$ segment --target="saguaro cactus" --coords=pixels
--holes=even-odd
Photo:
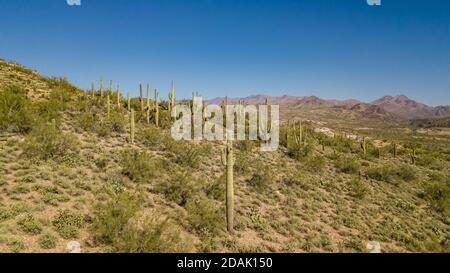
[[[120,108],[120,86],[118,83],[117,90],[117,107]]]
[[[155,89],[154,94],[155,98],[155,102],[154,106],[155,110],[155,123],[156,127],[159,127],[159,103],[158,99],[159,93],[157,90],[158,89]]]
[[[130,138],[131,144],[134,144],[135,136],[135,113],[133,109],[131,110],[130,121]]]
[[[145,111],[144,110],[144,107],[143,94],[142,84],[140,84],[140,96],[141,112]]]
[[[174,80],[172,80],[172,87],[171,91],[170,102],[171,108],[173,108],[175,104],[175,92],[174,88],[175,88],[174,84]]]
[[[393,143],[393,157],[396,158],[397,154],[397,147],[396,143]]]
[[[147,84],[147,88],[146,99],[146,103],[147,111],[150,107],[150,86],[151,85]]]
[[[222,162],[225,167],[226,165],[226,209],[227,229],[229,233],[233,233],[234,215],[234,190],[233,186],[234,186],[233,172],[234,166],[235,161],[233,153],[233,143],[231,140],[227,140],[227,145],[222,154]]]
[[[365,137],[363,137],[362,144],[363,153],[365,156],[367,152],[366,147],[366,141]]]
[[[108,93],[107,96],[107,117],[109,120],[110,116],[110,112],[111,108],[110,103],[110,97]]]
[[[103,85],[103,77],[101,77],[100,80],[100,97],[103,98],[103,88],[104,90]]]
[[[415,165],[416,159],[416,153],[415,148],[413,148],[411,154],[411,162],[414,166]]]
[[[114,81],[110,80],[110,81],[109,93],[112,99],[113,96],[113,82]]]
[[[92,84],[91,88],[92,90],[91,89],[92,95],[93,100],[95,97],[95,84],[93,81]]]
[[[128,111],[131,111],[131,100],[130,91],[128,91],[127,94],[127,105]]]

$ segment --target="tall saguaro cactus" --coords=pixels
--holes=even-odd
[[[150,86],[151,85],[147,84],[147,88],[146,92],[147,90],[146,97],[146,103],[147,111],[150,107]]]
[[[111,106],[110,105],[110,97],[108,93],[107,96],[107,118],[110,119]]]
[[[366,155],[367,151],[366,145],[366,141],[365,137],[363,137],[362,144],[363,154]]]
[[[173,108],[175,104],[175,89],[174,80],[172,80],[172,86],[171,91],[170,102],[171,108]]]
[[[144,110],[144,107],[143,94],[142,84],[140,84],[140,96],[141,112],[145,111]]]
[[[226,210],[227,230],[229,233],[233,233],[234,229],[233,230],[234,220],[234,185],[233,172],[235,160],[233,153],[233,143],[231,140],[227,140],[227,145],[223,152],[222,157],[222,162],[225,167],[226,165]]]
[[[154,94],[155,98],[155,102],[154,106],[155,110],[155,123],[156,127],[159,127],[159,103],[158,99],[159,93],[157,90],[158,89],[155,89]]]
[[[109,93],[112,99],[113,96],[113,82],[114,81],[110,80],[110,81]]]
[[[118,83],[117,90],[117,107],[120,108],[120,100],[121,102],[120,95],[120,86]]]
[[[135,136],[135,114],[134,109],[131,110],[130,121],[130,138],[131,144],[134,144]]]
[[[127,94],[127,105],[128,111],[131,111],[131,100],[130,91],[128,91]]]
[[[397,156],[397,147],[396,143],[393,143],[393,157],[396,158]]]
[[[92,99],[96,98],[95,97],[95,84],[93,81],[92,84],[91,88],[92,90],[91,89],[92,95]]]
[[[101,77],[100,80],[100,97],[103,98],[103,89],[104,91],[103,84],[103,77]]]

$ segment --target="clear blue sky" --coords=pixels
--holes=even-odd
[[[68,6],[65,0],[0,0],[0,58],[16,61],[49,76],[63,76],[82,88],[86,88],[102,74],[106,80],[112,79],[137,95],[139,82],[150,82],[152,88],[157,87],[162,95],[167,95],[172,78],[176,81],[177,97],[188,97],[194,90],[209,98],[220,96],[244,96],[261,93],[273,95],[315,95],[325,98],[355,98],[368,101],[387,94],[403,94],[432,105],[450,104],[450,0],[382,0],[382,5],[377,7],[367,5],[365,0],[300,0],[294,1],[234,0],[82,0],[82,6]]]

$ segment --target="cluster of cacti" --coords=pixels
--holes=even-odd
[[[290,147],[294,144],[298,146],[303,144],[304,143],[304,139],[303,132],[304,134],[303,128],[302,121],[293,121],[289,120],[286,129],[286,147]]]
[[[222,154],[222,162],[225,167],[226,165],[226,214],[227,228],[228,232],[233,233],[234,215],[234,185],[233,172],[234,168],[235,160],[233,153],[233,142],[229,139],[225,148]]]

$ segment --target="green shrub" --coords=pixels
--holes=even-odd
[[[183,252],[192,251],[193,246],[190,240],[181,237],[181,232],[178,226],[174,224],[166,218],[159,212],[153,209],[146,215],[141,214],[143,207],[143,199],[138,195],[133,195],[128,192],[120,192],[122,193],[112,195],[105,203],[99,203],[95,207],[91,229],[93,235],[96,243],[104,244],[111,247],[113,252]]]
[[[30,130],[33,121],[32,116],[30,109],[31,102],[27,99],[25,90],[17,86],[9,86],[0,91],[0,131],[10,131],[20,133],[26,133]]]
[[[390,183],[394,182],[394,179],[396,174],[395,170],[391,167],[389,166],[381,166],[379,167],[374,167],[370,168],[366,171],[366,175],[371,178],[380,181],[382,181]]]
[[[84,223],[83,217],[67,209],[63,210],[59,210],[57,214],[53,220],[52,223],[58,233],[62,238],[67,239],[77,238],[79,234],[79,230],[83,227]]]
[[[326,164],[325,158],[319,155],[315,155],[317,156],[310,157],[310,158],[306,160],[304,164],[311,170],[317,172],[323,170]]]
[[[335,161],[335,167],[341,172],[349,174],[353,174],[358,173],[358,172],[360,168],[360,164],[354,157],[348,156],[338,156]]]
[[[300,161],[301,160],[308,158],[310,156],[314,149],[314,147],[312,144],[308,143],[308,144],[297,145],[293,145],[288,148],[288,155],[293,158]]]
[[[397,183],[401,180],[408,182],[414,180],[416,177],[416,172],[414,168],[406,164],[402,164],[397,168],[390,166],[381,166],[369,168],[366,172],[367,176],[373,179],[390,183]]]
[[[212,198],[218,201],[224,201],[225,199],[226,185],[226,174],[224,174],[218,178],[214,180],[214,182],[207,187],[206,192],[207,196]]]
[[[224,225],[223,213],[221,208],[213,201],[203,196],[198,196],[190,200],[186,205],[186,209],[188,212],[189,221],[192,228],[196,230],[198,234],[210,235],[214,235],[219,233]]]
[[[180,228],[171,221],[163,217],[162,213],[152,210],[149,214],[137,219],[132,219],[126,227],[123,233],[114,247],[114,250],[118,252],[135,253],[171,253],[190,252],[194,249],[191,238],[182,238]]]
[[[448,182],[435,182],[427,185],[424,192],[424,198],[429,202],[431,207],[437,211],[442,213],[448,217],[450,214],[450,186]]]
[[[44,249],[52,249],[56,247],[57,242],[57,238],[54,236],[50,234],[44,234],[39,237],[38,242],[41,248]]]
[[[398,168],[397,173],[398,177],[407,182],[415,180],[417,176],[415,168],[411,166],[406,164],[403,164]]]
[[[175,168],[170,176],[167,180],[163,179],[155,186],[155,191],[163,194],[167,199],[176,203],[181,206],[184,206],[187,202],[194,194],[200,190],[200,184],[190,171],[180,167],[177,168]]]
[[[34,127],[30,134],[26,137],[22,147],[25,156],[29,158],[43,160],[54,160],[58,162],[73,162],[75,158],[77,158],[79,151],[79,142],[76,137],[68,133],[65,133],[56,128],[56,126],[43,124],[39,124],[38,126]]]
[[[18,221],[17,220],[17,224],[21,230],[29,234],[35,235],[41,233],[42,229],[42,228],[39,222],[36,221],[32,215],[28,214],[23,218]]]
[[[443,165],[437,157],[438,156],[428,155],[424,155],[426,154],[417,156],[415,161],[418,166],[421,166],[429,168],[435,170],[441,170],[443,167]]]
[[[164,144],[168,151],[170,151],[174,157],[176,163],[190,167],[194,168],[198,166],[200,162],[201,156],[205,151],[198,145],[191,142],[183,141],[176,141],[169,137],[165,139]]]
[[[256,189],[260,191],[264,191],[265,189],[269,188],[272,183],[273,183],[275,178],[274,174],[272,170],[269,166],[259,166],[261,167],[257,167],[257,168],[251,179],[249,180],[249,184]]]
[[[93,221],[91,226],[91,230],[95,240],[98,243],[109,245],[115,245],[124,231],[130,219],[135,216],[137,212],[143,208],[143,201],[140,195],[132,194],[124,190],[123,192],[112,194],[106,203],[100,203],[96,204],[93,216]]]
[[[351,193],[352,196],[358,199],[363,199],[366,195],[368,191],[368,189],[363,180],[362,180],[358,178],[355,178],[351,180],[349,184],[349,189]]]
[[[163,141],[165,137],[159,129],[155,127],[151,126],[151,127],[143,129],[138,132],[139,138],[145,146],[151,148],[155,148],[159,146]]]
[[[135,149],[131,149],[124,152],[120,161],[122,168],[122,174],[128,177],[133,181],[137,183],[148,183],[150,179],[158,176],[161,166],[161,162],[152,157],[149,153],[145,151],[140,151]]]

